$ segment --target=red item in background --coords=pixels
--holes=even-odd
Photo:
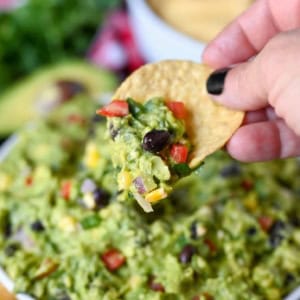
[[[28,175],[25,179],[25,185],[27,186],[31,186],[33,182],[33,177],[29,175],[29,177]]]
[[[113,100],[112,102],[102,108],[98,110],[97,109],[97,114],[108,117],[122,117],[128,115],[129,111],[128,104],[126,101],[122,100]]]
[[[204,243],[207,245],[210,251],[210,253],[214,254],[217,250],[217,248],[215,244],[214,244],[212,240],[208,239],[205,239]]]
[[[188,155],[188,150],[187,146],[179,144],[173,144],[170,151],[170,154],[172,158],[175,162],[179,164],[180,163],[185,163],[187,159]]]
[[[273,218],[264,215],[259,217],[258,221],[262,230],[266,232],[268,232],[272,226],[274,221]]]
[[[13,9],[18,6],[22,5],[25,2],[22,0],[0,0],[0,11],[3,10],[8,10]]]
[[[88,53],[88,57],[91,62],[114,71],[120,71],[125,69],[130,73],[145,63],[140,54],[132,33],[126,11],[120,10],[114,12],[108,16],[106,21],[97,35]]]
[[[13,8],[18,5],[18,4],[23,1],[13,0],[0,0],[0,10],[7,10]]]
[[[66,182],[62,183],[61,189],[60,191],[61,195],[64,199],[65,201],[69,201],[71,192],[71,182],[69,181],[64,181]]]
[[[70,123],[77,124],[82,126],[86,123],[86,119],[82,116],[78,114],[71,114],[67,116],[67,121]]]
[[[101,258],[108,270],[113,271],[114,271],[120,268],[126,261],[126,259],[124,255],[117,249],[111,249],[107,251],[101,256]]]
[[[181,119],[185,119],[187,114],[186,111],[185,106],[183,102],[175,101],[167,101],[166,103],[167,107],[171,110],[176,118]]]

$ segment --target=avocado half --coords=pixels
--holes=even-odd
[[[8,135],[17,129],[25,123],[53,109],[58,103],[52,104],[58,100],[62,102],[69,99],[54,99],[62,97],[60,89],[63,87],[65,96],[74,96],[73,93],[83,93],[96,101],[105,93],[111,92],[116,88],[117,80],[114,74],[83,61],[69,61],[64,62],[44,68],[34,73],[25,79],[11,87],[0,96],[0,136]]]

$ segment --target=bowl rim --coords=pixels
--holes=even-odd
[[[147,0],[126,0],[130,12],[132,11],[141,12],[143,12],[139,14],[146,14],[146,15],[149,19],[149,21],[154,22],[156,26],[161,27],[161,29],[166,31],[167,34],[177,35],[178,38],[185,39],[187,42],[195,44],[195,46],[204,45],[208,43],[206,41],[202,41],[195,38],[190,35],[183,32],[174,27],[161,17],[155,11],[150,5]]]

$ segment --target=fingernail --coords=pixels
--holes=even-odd
[[[206,86],[207,90],[207,92],[213,95],[218,95],[222,94],[224,88],[224,84],[226,76],[230,68],[226,68],[218,70],[217,70],[212,73],[207,80]]]

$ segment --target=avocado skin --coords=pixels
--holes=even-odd
[[[0,137],[7,136],[31,120],[37,118],[40,114],[36,108],[38,96],[44,88],[58,81],[63,80],[78,82],[79,83],[86,87],[87,92],[91,99],[97,100],[101,94],[113,91],[117,85],[117,78],[110,72],[95,66],[82,60],[72,60],[63,62],[40,69],[8,89],[0,97]]]

